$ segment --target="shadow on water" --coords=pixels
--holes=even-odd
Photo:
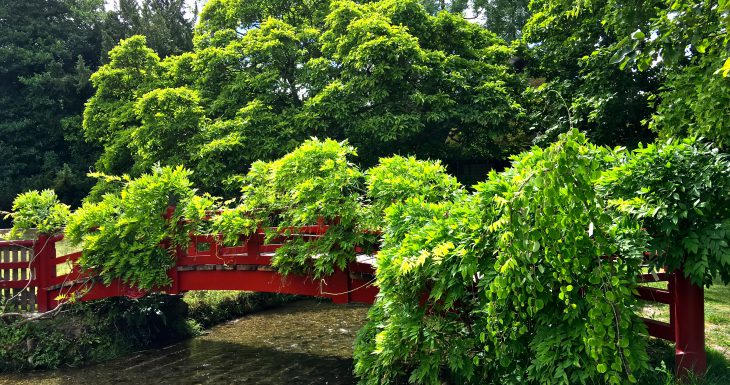
[[[137,385],[156,384],[250,384],[255,385],[272,384],[312,384],[349,385],[356,382],[352,374],[352,346],[356,334],[365,321],[367,306],[339,305],[313,300],[305,300],[248,316],[214,328],[206,335],[164,348],[140,352],[125,358],[83,368],[38,373],[5,375],[0,376],[0,384],[36,385],[69,384],[133,384]]]

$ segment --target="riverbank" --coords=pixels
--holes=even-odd
[[[97,385],[132,383],[136,385],[169,384],[182,385],[205,384],[290,385],[351,385],[355,383],[352,371],[352,352],[355,335],[365,322],[368,305],[335,305],[328,301],[305,299],[267,310],[257,312],[211,328],[204,335],[162,348],[143,351],[118,359],[79,369],[69,369],[41,372],[0,374],[0,385],[47,385],[66,384]]]
[[[171,344],[199,334],[204,328],[257,311],[270,308],[291,301],[293,297],[263,293],[227,292],[195,292],[183,296],[152,295],[136,300],[121,298],[112,298],[91,303],[78,303],[67,306],[62,312],[53,318],[24,323],[20,318],[0,320],[0,371],[5,372],[77,367],[109,360],[140,350]]]

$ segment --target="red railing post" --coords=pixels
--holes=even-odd
[[[673,274],[674,316],[673,322],[675,334],[675,367],[678,377],[685,377],[691,373],[697,376],[704,375],[706,368],[705,337],[704,330],[704,292],[703,287],[694,284],[685,276],[683,271],[679,270]]]
[[[36,300],[38,312],[46,312],[51,310],[51,303],[52,299],[47,288],[50,284],[50,279],[56,276],[56,266],[54,262],[56,255],[55,245],[56,241],[54,237],[44,234],[40,234],[34,244],[33,251],[32,267],[37,289]]]

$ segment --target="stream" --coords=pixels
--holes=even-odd
[[[0,374],[0,384],[16,385],[129,384],[139,385],[154,384],[170,384],[181,385],[206,384],[296,385],[300,384],[325,385],[354,385],[352,353],[356,333],[365,324],[368,305],[337,305],[312,299],[293,302],[274,309],[262,311],[209,329],[205,335],[162,348],[139,352],[120,359],[81,368],[29,373]]]

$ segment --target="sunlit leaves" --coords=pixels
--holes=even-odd
[[[143,289],[166,286],[171,281],[167,273],[174,264],[174,246],[187,244],[190,223],[183,225],[179,222],[185,212],[192,215],[213,202],[203,198],[193,199],[194,191],[189,180],[189,172],[180,167],[154,167],[151,173],[123,182],[121,193],[105,195],[101,201],[96,203],[87,202],[72,214],[65,232],[68,240],[83,247],[83,254],[78,263],[82,268],[95,272],[108,285],[114,278]],[[175,204],[177,208],[171,217],[166,218],[167,207]],[[186,208],[192,202],[197,208]]]
[[[730,160],[711,146],[695,139],[687,139],[650,145],[637,149],[626,163],[617,166],[604,174],[600,182],[605,194],[612,199],[611,203],[624,213],[641,219],[652,238],[651,251],[656,251],[655,267],[683,268],[685,274],[698,284],[710,284],[718,274],[724,282],[730,282],[730,265],[728,265],[730,231],[730,199],[727,192],[730,187]]]
[[[60,202],[55,192],[51,190],[45,190],[41,191],[31,191],[20,194],[14,199],[12,207],[12,212],[5,215],[5,218],[11,218],[13,222],[12,230],[3,236],[8,239],[21,239],[25,236],[26,231],[36,231],[41,234],[51,235],[60,231],[65,225],[70,214],[70,207]]]

